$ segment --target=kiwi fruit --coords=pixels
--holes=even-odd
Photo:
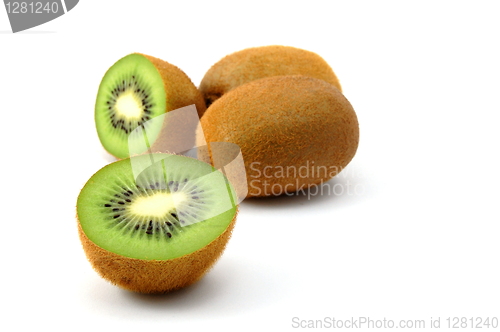
[[[326,181],[337,174],[351,161],[357,150],[359,138],[359,130],[357,117],[350,103],[336,87],[322,80],[301,75],[269,77],[247,83],[236,88],[225,94],[209,107],[200,122],[204,137],[199,132],[197,141],[206,141],[209,145],[213,142],[229,142],[239,145],[244,160],[248,190],[247,197],[274,196],[308,188]],[[210,148],[206,155],[199,155],[200,159],[210,162]]]
[[[163,121],[151,121],[156,117],[176,109],[194,104],[199,115],[202,115],[206,107],[201,94],[185,73],[175,66],[160,59],[148,55],[133,53],[122,58],[109,68],[102,79],[98,90],[95,107],[95,122],[98,135],[103,147],[111,154],[120,159],[130,156],[129,146],[132,142],[130,135],[136,128],[140,127],[147,132],[149,150],[162,135],[160,133],[165,130],[174,130],[180,126],[172,125],[167,129],[168,124]],[[145,134],[136,135],[136,139],[144,139]],[[146,151],[134,151],[135,155]],[[192,138],[194,144],[194,128]],[[176,135],[169,135],[169,137],[176,137]]]
[[[184,156],[157,153],[140,155],[114,162],[101,169],[91,177],[80,192],[77,202],[78,231],[86,255],[92,266],[102,277],[123,288],[140,293],[162,293],[190,285],[200,279],[221,255],[230,237],[237,214],[237,207],[235,191],[224,175],[205,162]]]
[[[338,78],[326,61],[317,54],[309,51],[289,46],[272,45],[245,49],[228,55],[215,64],[207,71],[200,84],[200,90],[204,96],[207,107],[216,100],[229,91],[245,83],[262,78],[275,76],[290,75],[303,75],[321,79],[335,86],[341,91],[341,87]]]

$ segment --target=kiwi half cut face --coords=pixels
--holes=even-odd
[[[104,167],[91,177],[82,190],[77,200],[77,213],[80,237],[87,256],[94,268],[105,278],[118,285],[130,290],[147,293],[165,292],[195,283],[208,270],[222,253],[232,231],[237,212],[235,191],[224,175],[202,161],[182,156],[163,154],[137,156],[116,162]]]
[[[117,61],[106,73],[99,88],[96,103],[95,116],[97,132],[105,148],[114,155],[124,157],[128,156],[128,138],[130,133],[139,126],[148,125],[147,121],[165,112],[166,104],[166,95],[161,76],[154,65],[145,57],[139,54],[131,54]],[[161,127],[156,123],[156,128],[147,128],[151,131],[158,133]]]
[[[98,135],[103,146],[111,154],[121,159],[130,156],[129,145],[134,144],[133,139],[144,139],[144,135],[129,136],[136,128],[141,127],[143,132],[147,132],[149,146],[154,144],[165,124],[161,121],[149,121],[156,117],[179,108],[194,104],[201,115],[205,110],[205,105],[201,94],[184,72],[175,66],[160,59],[146,55],[135,53],[126,56],[117,61],[105,74],[100,84],[96,100],[95,111],[95,122]],[[138,154],[146,151],[133,151]]]

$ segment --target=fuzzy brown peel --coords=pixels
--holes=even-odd
[[[116,285],[128,290],[141,293],[163,293],[189,286],[202,278],[220,257],[231,235],[235,224],[237,212],[226,230],[206,246],[192,253],[171,260],[144,260],[122,256],[99,247],[86,236],[78,221],[78,232],[85,253],[93,268],[104,278]]]
[[[312,77],[323,80],[335,86],[341,91],[341,86],[337,77],[326,61],[317,54],[306,50],[288,46],[273,45],[245,49],[228,55],[219,61],[210,68],[205,75],[200,84],[200,90],[203,95],[208,106],[224,94],[241,85],[255,80],[267,77],[287,75],[303,75]]]
[[[179,68],[165,61],[155,57],[139,53],[137,53],[147,58],[156,68],[161,75],[166,93],[167,103],[167,112],[173,110],[190,105],[195,104],[199,115],[200,116],[206,111],[206,105],[200,92],[192,82],[190,78]]]
[[[322,80],[304,76],[280,76],[261,79],[243,85],[229,92],[210,106],[200,122],[207,142],[231,142],[240,146],[245,164],[248,189],[248,196],[270,196],[277,193],[269,191],[274,185],[282,194],[308,188],[326,181],[342,170],[355,155],[359,140],[359,129],[357,117],[350,103],[336,87]]]

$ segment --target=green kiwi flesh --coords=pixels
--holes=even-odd
[[[224,232],[235,218],[237,209],[234,190],[223,174],[204,162],[187,157],[167,154],[153,154],[133,157],[109,164],[93,175],[82,189],[77,202],[77,214],[80,226],[86,237],[100,248],[121,256],[144,260],[165,260],[174,259],[194,252],[206,246]]]
[[[142,54],[130,54],[120,59],[107,71],[102,80],[98,91],[95,108],[95,119],[97,132],[101,142],[106,150],[121,159],[129,156],[128,144],[129,134],[139,126],[148,125],[148,136],[155,138],[161,130],[161,123],[155,122],[149,120],[164,113],[166,108],[166,94],[161,75],[152,62]]]

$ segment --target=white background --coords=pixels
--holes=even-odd
[[[18,34],[12,34],[4,8],[0,8],[0,90],[2,159],[1,238],[2,331],[75,329],[96,331],[193,330],[293,330],[293,319],[310,320],[359,318],[427,321],[440,317],[443,331],[448,317],[500,317],[499,135],[500,114],[500,21],[497,1],[275,1],[181,3],[177,1],[82,1],[69,13],[53,21]],[[272,44],[290,45],[316,52],[332,66],[358,115],[361,135],[358,152],[348,169],[327,184],[345,192],[245,201],[241,207],[236,229],[224,255],[210,273],[195,286],[164,296],[135,295],[107,283],[92,270],[84,255],[77,236],[75,206],[79,190],[95,171],[114,160],[101,148],[94,126],[93,113],[98,84],[108,67],[131,51],[154,55],[182,68],[197,86],[208,68],[225,55],[245,48]]]

